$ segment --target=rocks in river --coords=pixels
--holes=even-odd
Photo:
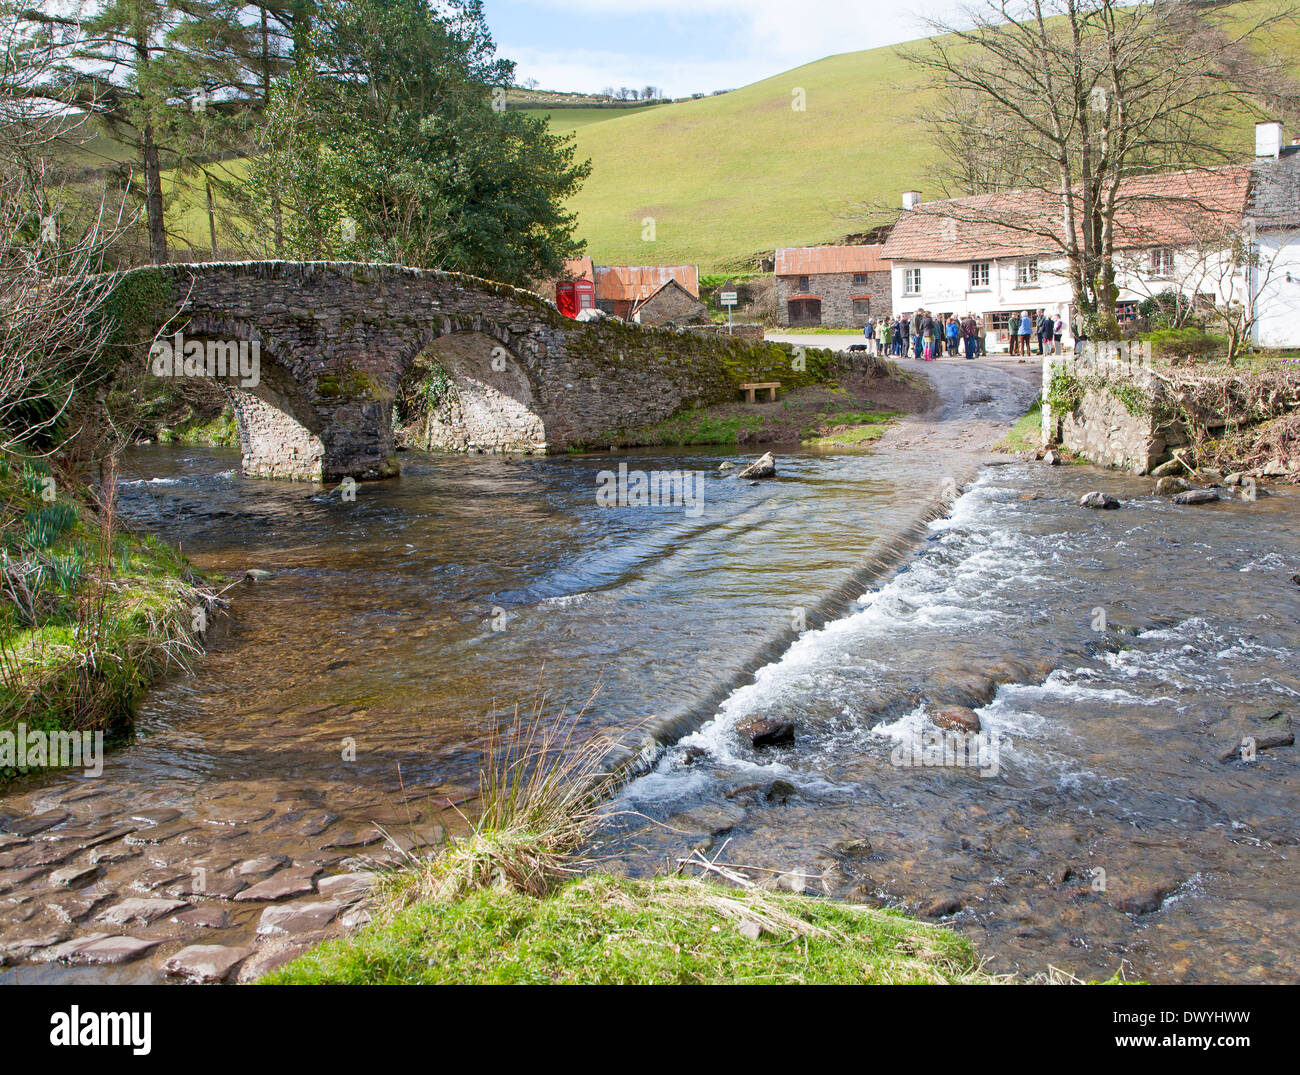
[[[949,917],[961,911],[964,905],[961,900],[953,896],[940,896],[932,900],[921,909],[921,914],[926,917],[935,918]]]
[[[937,709],[932,718],[933,722],[941,728],[965,732],[978,733],[983,729],[979,716],[971,709],[963,706],[953,705],[947,705]]]
[[[1116,908],[1125,913],[1135,915],[1144,915],[1156,912],[1161,908],[1165,899],[1178,886],[1174,882],[1138,880],[1125,883],[1121,883],[1113,894],[1113,903]]]
[[[1098,491],[1092,491],[1085,494],[1080,500],[1080,506],[1093,509],[1112,510],[1117,509],[1121,506],[1119,500],[1112,496]]]
[[[704,804],[673,816],[667,823],[670,828],[689,833],[706,833],[710,835],[716,835],[727,832],[744,819],[746,815],[745,809],[729,804]]]
[[[265,908],[257,926],[258,936],[277,935],[294,935],[307,933],[322,929],[335,919],[344,906],[342,902],[335,900],[301,901]]]
[[[132,923],[149,924],[162,917],[172,914],[189,906],[186,901],[132,897],[124,900],[98,915],[96,920],[116,925],[127,925]]]
[[[264,581],[274,577],[274,573],[263,569],[250,569],[245,572],[244,579],[251,581]]]
[[[1244,472],[1235,472],[1225,476],[1223,480],[1223,484],[1229,486],[1237,486],[1242,485],[1247,476]]]
[[[163,969],[165,974],[198,983],[223,983],[235,968],[254,952],[253,948],[216,945],[191,945],[175,953],[164,962]]]
[[[1150,476],[1158,479],[1163,477],[1179,475],[1186,472],[1186,468],[1178,459],[1173,459],[1161,464],[1150,471]]]
[[[237,893],[234,898],[238,902],[259,901],[276,901],[299,895],[307,894],[314,890],[314,877],[322,871],[319,867],[295,867],[282,870],[269,878]]]
[[[737,726],[738,734],[756,748],[760,748],[793,743],[795,738],[795,726],[793,722],[778,718],[757,717]]]
[[[1291,577],[1290,581],[1296,585],[1300,587],[1300,574],[1296,574]]]
[[[1179,505],[1198,505],[1216,502],[1220,500],[1219,494],[1210,489],[1194,489],[1179,494],[1173,497],[1173,503]]]
[[[1063,461],[1061,455],[1055,451],[1049,450],[1043,456],[1042,460],[1046,465],[1055,467],[1060,465]]]
[[[1155,493],[1160,496],[1172,496],[1190,490],[1190,483],[1179,477],[1167,476],[1159,479],[1156,484]]]
[[[765,479],[774,477],[776,473],[775,459],[772,453],[768,452],[738,472],[735,477],[742,480],[755,479]]]
[[[727,473],[733,470],[736,468],[736,464],[730,461],[724,461],[718,465],[719,472]]]
[[[768,802],[782,804],[787,802],[796,795],[797,790],[794,784],[786,780],[778,779],[768,786],[765,793],[765,797]]]
[[[1279,748],[1293,746],[1295,742],[1294,732],[1287,721],[1275,729],[1256,734],[1250,733],[1240,736],[1220,757],[1220,761],[1225,763],[1236,760],[1250,760],[1252,754]]]

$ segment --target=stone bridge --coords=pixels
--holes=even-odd
[[[551,453],[575,446],[600,447],[687,407],[735,398],[736,384],[748,380],[780,380],[789,387],[821,378],[816,369],[804,374],[782,346],[612,322],[575,323],[536,294],[465,275],[395,266],[348,263],[245,262],[161,266],[128,271],[117,286],[152,296],[141,339],[157,331],[159,340],[233,355],[240,342],[259,360],[257,378],[219,377],[238,420],[244,470],[251,476],[324,481],[377,479],[397,474],[393,403],[416,376],[435,377],[423,388],[432,406],[425,433],[435,447]]]

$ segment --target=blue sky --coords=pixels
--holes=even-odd
[[[924,36],[926,16],[954,17],[959,0],[629,0],[485,0],[485,12],[502,56],[517,61],[519,81],[535,78],[547,89],[598,92],[607,87],[657,85],[673,96],[739,87],[832,54],[872,48]]]

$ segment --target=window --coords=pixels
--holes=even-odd
[[[1018,315],[1008,312],[993,312],[989,317],[986,323],[990,326],[992,331],[996,333],[1000,332],[1005,333],[1010,331],[1011,321],[1014,316],[1018,322]]]
[[[917,268],[905,270],[905,294],[910,295],[919,295],[921,292],[921,270]]]
[[[1019,261],[1017,265],[1017,287],[1036,287],[1039,283],[1039,258],[1027,258]]]
[[[852,300],[852,306],[854,317],[860,319],[870,317],[871,312],[870,299],[866,298],[856,298]]]
[[[1172,277],[1174,272],[1174,253],[1171,247],[1158,247],[1151,250],[1150,255],[1150,273],[1151,277],[1167,279]]]
[[[810,281],[808,276],[800,276],[798,279],[798,290],[804,293],[808,292],[810,288]]]
[[[589,291],[581,291],[578,295],[580,309],[591,309],[594,305],[594,297]]]
[[[1116,318],[1122,325],[1136,321],[1139,315],[1138,303],[1134,302],[1124,302],[1116,304],[1115,311]]]
[[[868,284],[868,273],[855,273],[853,276],[853,284],[859,286]]]
[[[972,290],[987,289],[990,285],[990,263],[986,262],[972,264],[970,270],[970,286]]]

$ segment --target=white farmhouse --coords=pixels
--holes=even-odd
[[[1009,348],[1009,325],[1023,316],[1044,311],[1065,321],[1067,338],[1074,321],[1072,291],[1060,242],[1061,197],[1037,191],[1013,191],[925,203],[912,191],[904,196],[904,209],[881,253],[891,264],[894,311],[907,313],[922,308],[934,315],[982,316],[990,352]],[[1140,302],[1168,290],[1187,290],[1190,281],[1197,281],[1192,294],[1213,295],[1217,303],[1245,293],[1245,278],[1217,253],[1208,254],[1209,236],[1241,233],[1250,189],[1251,168],[1236,166],[1133,177],[1122,184],[1116,227],[1117,312],[1122,322],[1134,319]]]

